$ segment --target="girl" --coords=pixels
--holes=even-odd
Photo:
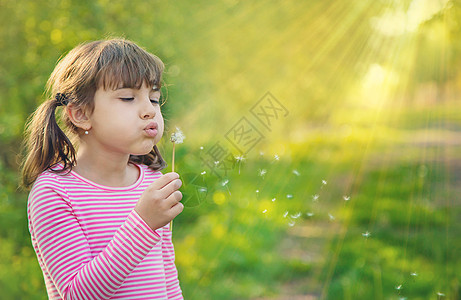
[[[166,164],[155,145],[163,135],[164,124],[159,105],[161,78],[164,66],[160,59],[127,40],[113,39],[92,42],[80,45],[72,50],[58,63],[47,84],[50,99],[44,102],[33,114],[28,125],[26,141],[27,155],[22,171],[24,187],[31,188],[28,200],[28,214],[31,237],[44,277],[49,299],[183,299],[174,262],[175,256],[168,223],[183,210],[179,175],[175,173],[160,174]],[[55,116],[55,109],[63,107],[61,118],[67,129],[67,135],[58,126]]]

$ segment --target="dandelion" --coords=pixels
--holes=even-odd
[[[240,168],[241,164],[245,159],[243,155],[239,155],[241,156],[235,156],[235,158],[239,166],[239,175],[240,173]]]
[[[330,221],[334,221],[335,219],[335,217],[329,213],[328,214]]]
[[[279,155],[275,154],[274,157],[275,160],[278,161],[279,161],[280,158]]]
[[[267,170],[265,169],[259,169],[258,174],[258,176],[260,176],[264,178],[264,176],[267,172]]]
[[[275,202],[276,200],[276,198],[272,198],[272,202]]]
[[[350,200],[350,196],[343,196],[343,198],[345,201],[349,201]]]
[[[319,196],[320,195],[316,194],[312,196],[314,202],[317,202],[319,198]]]
[[[201,174],[201,175],[205,175],[206,173],[206,171],[202,171]]]
[[[173,144],[172,157],[172,172],[174,172],[175,160],[175,145],[183,143],[185,137],[182,131],[177,127],[176,126],[176,131],[171,135],[170,140]],[[170,226],[169,228],[171,232],[172,230],[173,221],[170,221]]]
[[[370,237],[371,233],[367,231],[364,233],[362,233],[362,236],[366,238]]]
[[[311,217],[315,214],[311,212],[309,212],[305,214],[309,217]]]
[[[288,194],[285,196],[289,199],[292,199],[293,197],[293,195],[292,194]]]
[[[267,209],[265,209],[265,211],[264,209],[262,213],[266,213],[267,211]]]
[[[300,176],[300,174],[297,170],[293,170],[292,173],[297,176]]]
[[[283,216],[285,218],[286,218],[289,212],[287,211],[286,211]]]

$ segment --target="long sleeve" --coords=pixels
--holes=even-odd
[[[112,239],[103,250],[93,258],[88,240],[69,202],[63,195],[65,191],[57,181],[52,186],[37,189],[30,193],[28,210],[29,220],[29,227],[36,252],[46,280],[52,281],[62,299],[109,299],[123,283],[127,277],[146,256],[149,252],[161,239],[160,235],[149,227],[133,209],[125,221],[116,231]]]
[[[181,289],[179,285],[178,276],[177,270],[174,263],[175,259],[175,254],[173,245],[172,240],[172,232],[169,230],[164,230],[162,240],[162,253],[164,264],[165,274],[166,280],[166,284],[168,299],[183,299]]]

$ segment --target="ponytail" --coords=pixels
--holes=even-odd
[[[63,104],[57,96],[56,99],[48,100],[39,106],[29,119],[25,131],[25,146],[27,153],[25,160],[22,167],[22,185],[25,189],[29,189],[33,184],[39,175],[48,168],[54,172],[63,172],[71,169],[75,162],[75,150],[71,142],[58,125],[56,120],[55,113],[56,108]],[[63,167],[60,169],[50,169],[60,163]]]

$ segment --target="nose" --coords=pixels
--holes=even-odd
[[[143,104],[141,113],[142,119],[150,119],[154,118],[156,113],[155,108],[148,97],[147,96],[147,100],[143,101]]]

